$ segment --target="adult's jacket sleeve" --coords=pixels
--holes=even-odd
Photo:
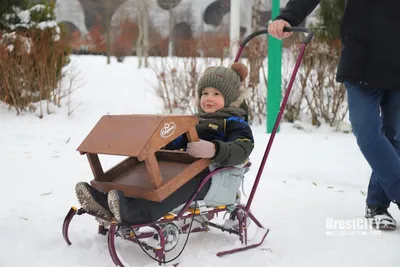
[[[282,11],[280,15],[278,15],[276,19],[282,19],[288,22],[292,26],[297,26],[301,24],[304,20],[316,7],[320,2],[320,0],[289,0],[289,1],[286,6]]]

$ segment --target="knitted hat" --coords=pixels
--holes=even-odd
[[[244,64],[236,62],[232,64],[230,68],[219,66],[211,67],[206,70],[203,75],[199,80],[197,87],[197,92],[198,98],[201,98],[201,95],[204,88],[208,87],[212,87],[220,91],[224,97],[225,103],[225,107],[232,106],[239,107],[246,97],[244,93],[245,88],[241,87],[242,82],[244,81],[248,74],[247,68]]]

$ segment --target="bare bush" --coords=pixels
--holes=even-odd
[[[52,42],[53,35],[45,31],[39,31],[30,33],[20,37],[16,37],[12,41],[3,39],[0,45],[0,71],[1,75],[0,82],[0,99],[11,107],[15,109],[18,115],[25,111],[34,111],[37,107],[33,104],[39,102],[40,113],[39,117],[43,117],[43,109],[41,101],[46,99],[46,112],[50,113],[49,105],[52,101],[55,105],[59,105],[60,96],[56,89],[62,75],[62,68],[69,60],[67,52],[69,47],[62,41]]]
[[[246,102],[249,108],[248,110],[249,120],[250,124],[261,124],[265,121],[266,109],[266,83],[262,82],[252,87],[247,88],[252,91],[251,92],[249,98]]]
[[[305,100],[306,91],[307,87],[307,79],[308,73],[304,73],[301,71],[298,72],[291,94],[286,105],[283,117],[284,121],[292,123],[300,119],[301,114],[306,113],[307,107],[307,103]],[[282,62],[282,97],[283,97],[289,84],[290,79],[293,72],[294,67],[296,58],[294,57],[298,55],[298,45],[293,46],[289,49],[290,53],[283,53]]]
[[[310,116],[312,124],[318,126],[324,123],[334,126],[343,121],[347,113],[348,109],[346,99],[346,91],[343,84],[336,82],[336,71],[340,55],[340,51],[336,45],[330,45],[315,38],[308,47],[301,66],[299,70],[297,82],[294,87],[293,93],[285,112],[285,119],[292,122],[299,119],[300,114],[306,114]],[[293,57],[297,56],[299,51],[299,41],[291,47]],[[288,60],[289,64],[295,63],[293,58]]]
[[[50,102],[59,106],[60,98],[60,93],[56,90],[58,82],[62,79],[62,69],[69,61],[69,53],[70,49],[66,40],[62,38],[66,33],[55,23],[54,9],[54,5],[36,5],[26,10],[21,10],[17,8],[12,9],[14,13],[3,16],[7,22],[7,32],[0,34],[0,101],[4,102],[16,110],[18,115],[25,111],[34,111],[37,107],[36,102],[39,106],[39,117],[43,117],[44,110],[50,114]],[[18,20],[12,20],[12,18],[18,18]],[[46,106],[44,109],[42,100]]]
[[[73,105],[72,98],[73,94],[84,85],[82,77],[82,73],[79,70],[74,64],[70,63],[68,66],[63,69],[63,77],[59,84],[57,89],[57,93],[59,96],[57,106],[60,107],[60,100],[63,99],[65,100],[65,104],[67,107],[67,115],[69,116],[82,104],[80,103]]]
[[[196,97],[196,89],[199,77],[204,70],[209,66],[215,65],[216,59],[201,59],[194,57],[176,58],[160,57],[151,62],[150,66],[156,75],[159,83],[155,86],[155,91],[158,97],[160,97],[164,105],[164,112],[172,114],[192,114],[196,113],[196,108],[194,104],[194,101]]]
[[[253,39],[249,43],[246,49],[249,68],[248,89],[251,92],[247,104],[249,108],[248,113],[250,122],[260,124],[265,120],[266,106],[266,87],[268,83],[267,78],[265,74],[264,61],[267,55],[267,41],[264,35]],[[259,30],[261,1],[258,0],[253,3],[252,22],[252,32]],[[260,70],[262,74],[262,78],[260,81]]]
[[[265,64],[265,59],[267,52],[267,41],[263,38],[254,38],[249,44],[248,51],[248,56],[249,76],[247,80],[247,89],[250,90],[250,94],[247,103],[249,110],[248,109],[249,120],[251,124],[261,124],[265,121],[266,107],[266,92],[268,81],[266,73]]]

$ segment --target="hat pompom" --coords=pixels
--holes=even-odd
[[[248,75],[248,70],[246,66],[242,63],[238,62],[236,62],[231,65],[231,69],[235,71],[239,76],[240,77],[240,81],[243,82],[246,78]]]

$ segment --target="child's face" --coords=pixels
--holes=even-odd
[[[225,104],[224,98],[221,92],[218,90],[212,87],[207,87],[203,89],[202,94],[200,100],[200,105],[203,111],[207,113],[212,113],[217,111],[218,110],[223,108]]]

